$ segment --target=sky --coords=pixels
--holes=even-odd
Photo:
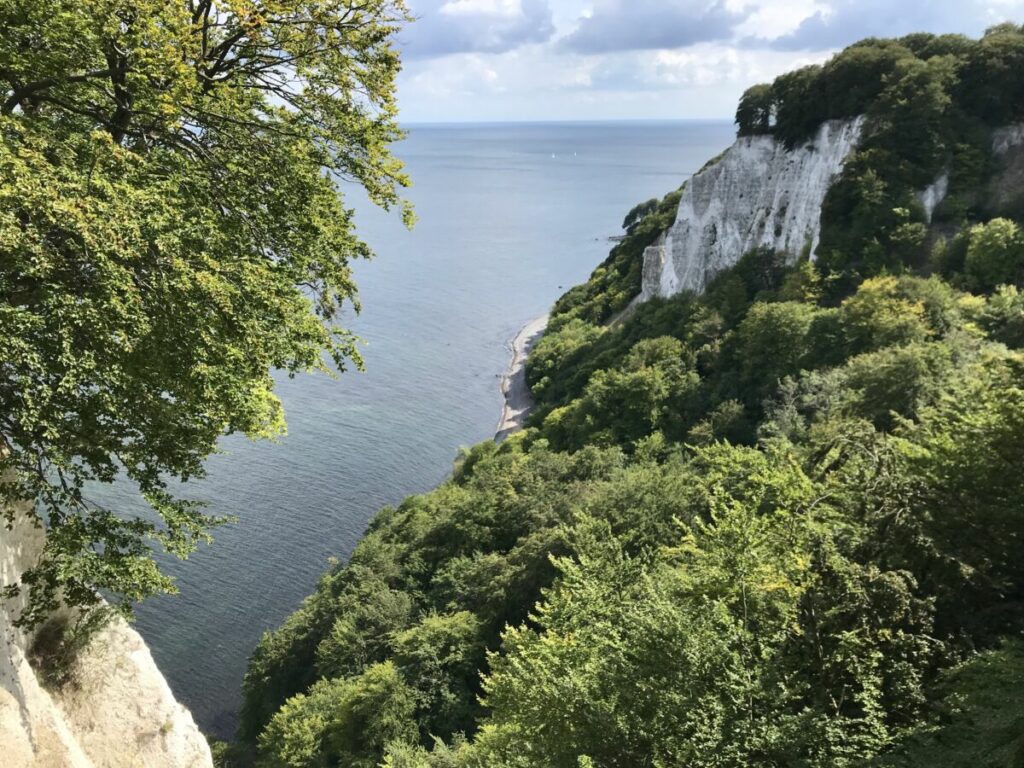
[[[398,36],[404,63],[398,91],[403,122],[708,119],[732,117],[738,98],[747,87],[802,65],[821,62],[846,45],[868,36],[890,37],[918,31],[979,35],[989,26],[1007,20],[1024,22],[1024,0],[406,0],[416,20]]]

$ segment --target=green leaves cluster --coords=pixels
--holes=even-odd
[[[127,610],[133,601],[174,587],[151,561],[154,546],[184,557],[218,520],[176,496],[175,483],[203,475],[203,462],[226,432],[272,437],[285,427],[270,372],[339,368],[359,359],[351,336],[335,324],[344,303],[356,301],[349,260],[371,255],[353,232],[352,213],[341,202],[335,178],[357,181],[380,206],[402,205],[397,190],[408,182],[387,146],[401,135],[395,121],[394,82],[400,63],[390,43],[407,16],[400,0],[371,0],[359,4],[297,0],[184,1],[5,0],[0,5],[0,332],[0,468],[3,501],[30,499],[51,530],[42,561],[23,578],[34,598],[26,622],[41,620],[58,599],[89,606],[102,589]],[[128,519],[88,501],[88,482],[111,482],[120,475],[136,485],[154,511],[144,519]]]
[[[955,102],[963,111],[993,125],[1008,124],[1022,117],[1019,95],[1024,84],[1019,67],[1023,54],[1020,26],[1008,23],[991,27],[979,41],[956,34],[937,35],[918,33],[895,39],[869,38],[853,44],[822,65],[812,65],[779,76],[773,83],[751,86],[739,101],[735,119],[741,136],[772,133],[792,146],[807,140],[827,120],[851,118],[861,114],[896,115],[902,107],[912,106],[927,110]],[[920,120],[906,123],[918,137],[936,126],[927,111]]]
[[[589,281],[571,289],[556,302],[554,312],[563,323],[577,317],[595,324],[605,322],[626,308],[629,303],[640,291],[642,279],[643,253],[674,221],[682,189],[670,193],[661,200],[652,199],[635,207],[626,216],[623,223],[626,234],[611,251],[608,257],[592,274]]]

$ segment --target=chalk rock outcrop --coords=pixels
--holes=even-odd
[[[994,130],[992,150],[996,160],[997,168],[987,191],[988,209],[994,213],[1017,218],[1024,207],[1024,124],[1015,124]]]
[[[772,136],[740,137],[718,161],[693,176],[684,187],[675,222],[660,240],[645,251],[641,300],[685,291],[702,292],[711,276],[734,264],[745,252],[764,246],[790,254],[794,260],[807,248],[812,256],[818,244],[822,203],[829,188],[862,134],[864,117],[824,123],[810,142],[790,149]]]
[[[211,751],[188,711],[176,701],[141,637],[120,619],[103,629],[75,662],[71,682],[58,690],[46,690],[28,658],[33,638],[13,624],[24,607],[24,596],[0,601],[0,765],[8,768],[212,768]],[[26,509],[15,509],[12,527],[6,527],[0,514],[0,587],[17,583],[22,573],[36,562],[45,540],[45,531],[33,525]]]
[[[735,264],[744,253],[759,247],[768,247],[796,258],[806,251],[813,259],[820,237],[821,208],[829,189],[862,136],[865,118],[824,122],[810,142],[790,149],[771,135],[740,137],[719,159],[690,178],[683,189],[675,222],[644,254],[642,289],[635,303],[657,296],[667,297],[683,291],[702,292],[713,275]],[[998,213],[1024,208],[1024,123],[997,128],[992,134],[992,153],[999,166],[985,194],[990,209]],[[935,181],[916,195],[928,223],[949,192],[950,176],[942,172]]]

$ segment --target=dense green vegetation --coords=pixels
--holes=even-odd
[[[393,86],[400,64],[391,42],[407,15],[401,0],[298,0],[233,2],[140,0],[1,0],[0,10],[0,412],[0,507],[13,500],[30,500],[50,531],[41,562],[22,578],[33,599],[23,622],[41,621],[58,600],[95,606],[101,589],[124,611],[150,593],[174,589],[152,560],[153,548],[185,557],[218,521],[175,495],[175,482],[203,475],[203,462],[226,431],[272,436],[285,426],[269,372],[317,369],[358,360],[351,335],[334,325],[342,304],[356,301],[348,260],[370,255],[340,197],[335,175],[357,181],[380,206],[402,205],[397,192],[407,181],[387,145],[399,137]],[[153,512],[142,520],[89,502],[86,483],[111,482],[120,475],[136,485]]]
[[[612,327],[603,325],[639,290],[640,255],[671,220],[675,196],[638,205],[624,220],[627,235],[588,283],[569,292],[555,306],[549,331],[530,357],[529,378],[539,403],[531,428],[499,446],[487,442],[465,453],[448,484],[379,514],[348,564],[334,568],[297,614],[260,644],[247,675],[241,742],[224,760],[273,766],[370,765],[409,766],[864,765],[935,764],[940,754],[987,765],[1017,765],[1023,748],[1019,641],[958,663],[1021,632],[1024,567],[1021,508],[1024,423],[1024,301],[1018,292],[1024,261],[1019,225],[961,205],[953,242],[937,245],[931,265],[901,244],[931,236],[917,214],[895,212],[902,235],[872,238],[882,258],[789,265],[783,255],[755,251],[713,281],[705,295],[648,301]],[[955,47],[951,39],[917,37],[897,42],[869,41],[824,69],[843,71],[851,57]],[[1017,43],[1017,30],[1001,29],[962,48]],[[752,94],[773,94],[807,81],[806,72]],[[842,193],[845,176],[826,215],[857,208]],[[861,223],[888,226],[868,211]],[[849,115],[865,110],[853,95]],[[846,75],[868,84],[862,68]]]
[[[378,514],[348,563],[333,567],[297,613],[263,640],[250,661],[239,742],[220,753],[224,765],[441,767],[830,766],[963,765],[1020,766],[1024,750],[1022,635],[1024,625],[1024,366],[1024,242],[1018,222],[987,210],[980,202],[929,226],[913,211],[892,212],[904,234],[873,238],[862,258],[813,263],[764,250],[751,252],[712,281],[704,295],[653,299],[616,316],[638,289],[641,252],[670,222],[672,199],[643,203],[625,217],[626,237],[587,282],[558,301],[547,332],[531,354],[527,375],[538,402],[529,428],[500,444],[485,443],[466,451],[443,486]],[[864,43],[827,65],[881,100],[867,75],[877,60],[937,50],[1016,49],[1020,31],[1001,27],[982,40],[921,37]],[[827,212],[833,222],[857,208],[840,184]],[[904,243],[919,236],[934,252],[923,261]],[[999,168],[987,149],[980,159],[986,185]],[[756,95],[805,84],[806,71]],[[894,102],[877,119],[901,110]]]
[[[822,65],[813,65],[782,75],[772,83],[753,86],[741,98],[736,115],[740,136],[771,132],[792,145],[808,139],[827,120],[847,118],[876,111],[879,116],[900,120],[899,110],[912,103],[922,107],[950,100],[958,111],[991,124],[1004,125],[1024,118],[1024,48],[1020,27],[1009,23],[991,27],[979,41],[960,35],[913,34],[899,39],[868,38],[852,45]],[[923,114],[910,125],[919,137],[935,127],[934,114]],[[933,148],[928,144],[917,151],[925,153]]]
[[[995,198],[985,192],[992,166],[989,150],[991,127],[1024,120],[1024,32],[1013,24],[992,27],[980,41],[957,35],[934,36],[917,34],[894,40],[868,39],[846,49],[822,66],[809,66],[778,78],[771,84],[752,87],[742,97],[736,116],[740,135],[771,133],[791,145],[809,140],[824,120],[867,116],[862,143],[831,190],[824,206],[819,260],[825,272],[836,279],[828,283],[836,292],[846,292],[862,278],[907,265],[923,268],[935,246],[935,237],[927,238],[926,216],[915,194],[944,173],[948,175],[950,193],[935,213],[935,221],[955,227],[979,218],[1024,215],[1024,192],[1018,186]]]
[[[953,684],[939,671],[1021,629],[1024,557],[1020,499],[1024,490],[1024,354],[996,340],[1021,321],[1023,304],[1009,287],[989,297],[962,293],[937,277],[880,277],[868,281],[836,308],[815,302],[813,267],[757,269],[770,255],[754,253],[702,298],[684,296],[645,304],[619,328],[579,333],[573,319],[536,348],[539,361],[559,355],[557,408],[548,400],[534,427],[499,446],[484,443],[463,456],[450,483],[379,514],[348,564],[334,569],[296,615],[261,643],[247,676],[243,736],[268,766],[369,765],[386,758],[392,766],[461,765],[849,765],[897,749],[922,749],[945,725],[969,731],[942,703]],[[748,299],[726,286],[743,273],[769,276]],[[998,735],[1012,752],[1024,734],[1012,717]]]
[[[643,252],[673,223],[681,195],[681,189],[667,195],[660,201],[653,199],[637,205],[625,217],[623,227],[626,233],[622,240],[612,249],[610,255],[595,271],[588,282],[572,288],[555,303],[554,314],[576,317],[591,323],[603,323],[625,308],[641,289]]]

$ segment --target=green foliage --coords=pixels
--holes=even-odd
[[[907,424],[900,431],[901,438],[915,445],[908,458],[910,472],[921,481],[919,505],[929,511],[929,532],[937,559],[951,571],[944,584],[934,587],[941,626],[964,626],[975,635],[1014,627],[1021,617],[1021,564],[1024,560],[1024,545],[1019,534],[1024,518],[1019,502],[1024,490],[1024,478],[1018,470],[1024,449],[1024,391],[1021,387],[1023,370],[1020,354],[991,348],[952,375],[948,386],[956,389],[956,396],[946,392],[921,409],[919,422]]]
[[[1024,476],[1024,307],[1016,286],[1018,226],[1001,219],[952,235],[981,205],[965,203],[987,174],[987,116],[967,95],[966,86],[1019,44],[1020,30],[1009,25],[977,41],[958,36],[912,35],[897,41],[865,40],[820,67],[809,67],[746,93],[737,117],[741,133],[772,132],[793,144],[805,140],[824,118],[869,114],[866,138],[827,201],[821,257],[816,263],[758,248],[711,280],[704,294],[652,299],[615,316],[638,291],[641,251],[668,225],[674,201],[641,204],[626,217],[627,237],[587,282],[561,297],[526,371],[538,403],[529,428],[503,444],[485,443],[462,453],[450,482],[378,515],[347,565],[334,568],[295,616],[261,642],[247,676],[242,738],[273,760],[279,743],[312,766],[370,673],[387,667],[393,684],[381,712],[406,711],[410,729],[345,745],[346,754],[378,755],[392,768],[625,768],[635,766],[843,766],[943,764],[945,753],[979,765],[1016,765],[1020,757],[1020,715],[1010,696],[1020,678],[1020,642],[978,655],[1024,630]],[[913,194],[944,168],[959,202],[943,214],[951,237],[939,246]],[[993,71],[1011,91],[1016,75]]]
[[[739,102],[735,119],[740,136],[764,134],[770,132],[773,107],[773,95],[771,86],[763,84],[753,86],[745,91]]]
[[[51,528],[43,558],[23,579],[33,600],[23,622],[40,621],[59,600],[90,606],[101,589],[126,613],[134,601],[174,587],[152,562],[153,547],[185,557],[219,520],[173,494],[170,484],[203,475],[203,462],[224,433],[241,432],[257,437],[280,434],[285,424],[270,372],[324,369],[326,357],[339,369],[358,358],[351,335],[335,325],[343,303],[356,301],[349,260],[371,255],[353,232],[352,212],[343,206],[333,175],[355,179],[379,206],[401,205],[397,189],[408,182],[387,146],[400,137],[393,90],[400,63],[391,43],[407,16],[401,0],[371,0],[354,8],[343,2],[241,3],[67,0],[7,0],[0,8],[0,330],[0,473],[5,477],[0,501],[33,500]],[[87,481],[111,482],[121,474],[134,484],[155,512],[144,519],[128,519],[88,503],[82,490]]]
[[[820,90],[822,68],[817,65],[812,65],[779,76],[771,85],[771,92],[774,100],[775,124],[775,133],[790,146],[810,137],[822,121],[823,117],[819,111],[822,100]]]
[[[1005,219],[999,218],[974,226],[970,230],[964,270],[973,289],[990,290],[999,285],[1008,284],[1019,284],[1024,276],[1024,235],[1016,223]]]
[[[1024,704],[1019,693],[1024,687],[1024,644],[1017,639],[1007,642],[1001,649],[989,651],[946,672],[928,693],[934,698],[932,709],[938,714],[921,722],[895,745],[890,755],[864,764],[883,768],[931,768],[938,765],[975,766],[986,768],[1019,768],[1024,762]]]
[[[623,224],[628,233],[612,250],[608,258],[594,271],[589,281],[570,290],[557,301],[552,315],[562,317],[564,322],[576,317],[592,323],[602,323],[624,309],[640,291],[642,277],[643,253],[674,220],[681,195],[681,189],[667,194],[660,202],[650,201],[640,204],[630,211]]]
[[[452,614],[427,616],[416,625],[395,636],[394,643],[396,664],[419,693],[419,708],[426,713],[424,720],[426,734],[451,734],[470,731],[480,714],[475,699],[476,687],[474,677],[483,664],[484,646],[480,623],[474,614],[467,610]]]
[[[871,38],[851,45],[820,66],[809,66],[779,76],[773,83],[753,86],[746,91],[740,101],[736,120],[741,135],[772,132],[792,146],[808,139],[825,120],[848,118],[872,112],[882,115],[909,114],[908,107],[924,109],[923,120],[907,123],[916,131],[929,125],[928,109],[955,101],[964,111],[994,125],[1007,124],[1019,119],[1024,83],[1019,62],[1024,61],[1024,32],[1016,25],[1006,24],[990,29],[980,41],[957,35],[914,34],[896,40]]]
[[[416,738],[413,717],[414,695],[391,663],[371,666],[360,676],[350,679],[324,680],[313,686],[308,693],[295,696],[282,706],[260,737],[261,755],[259,765],[268,768],[312,768],[345,765],[354,768],[374,768],[381,761],[386,747],[395,742],[407,742]]]
[[[690,514],[703,513],[672,548],[662,550],[651,564],[629,558],[606,527],[585,524],[575,559],[559,561],[562,576],[537,613],[538,631],[523,627],[505,633],[506,656],[494,659],[486,687],[486,702],[494,711],[486,729],[514,729],[514,749],[536,765],[571,766],[584,754],[598,765],[634,765],[646,762],[703,765],[740,757],[722,749],[726,733],[738,729],[737,742],[755,738],[757,727],[747,731],[761,682],[750,676],[753,659],[762,659],[773,642],[787,635],[805,587],[808,559],[797,554],[802,547],[787,510],[773,508],[777,490],[771,460],[747,449],[720,448],[699,455],[714,471],[704,478],[694,477]],[[784,492],[792,502],[810,486],[800,480]],[[734,680],[729,700],[717,697],[722,679]],[[734,483],[733,470],[745,474],[753,469],[754,483]],[[483,731],[478,749],[490,750],[494,732]]]
[[[977,646],[1024,626],[1019,472],[1024,359],[997,341],[1016,295],[1006,290],[987,300],[960,293],[938,278],[882,277],[867,280],[837,308],[814,304],[818,274],[805,263],[787,269],[758,251],[715,281],[705,296],[646,303],[614,327],[597,327],[575,317],[546,337],[544,397],[551,398],[543,419],[513,442],[480,446],[465,454],[452,481],[379,516],[347,566],[331,573],[294,621],[264,639],[246,681],[248,733],[264,732],[262,752],[271,749],[264,720],[290,696],[330,680],[345,686],[376,665],[393,664],[413,699],[415,731],[387,748],[387,766],[630,766],[644,764],[853,766],[902,746],[928,721],[936,673]],[[295,709],[292,727],[321,733],[317,714]],[[294,684],[286,691],[265,671],[277,648],[285,650],[271,664]],[[397,593],[412,610],[393,611]]]
[[[698,377],[688,362],[682,343],[670,337],[642,340],[632,347],[619,368],[596,371],[585,387],[582,397],[567,408],[554,410],[544,422],[544,429],[554,446],[559,447],[593,444],[627,445],[656,431],[678,431],[678,414],[685,412],[698,384]]]
[[[755,404],[764,399],[784,376],[798,373],[812,347],[810,334],[817,311],[813,306],[795,302],[755,303],[736,329],[735,337],[739,384],[747,399]]]
[[[284,702],[320,679],[350,678],[369,666],[392,659],[414,693],[417,708],[416,720],[421,735],[451,735],[445,728],[466,728],[466,717],[475,716],[483,649],[497,649],[504,625],[523,621],[554,573],[548,555],[564,550],[562,527],[569,521],[571,502],[584,498],[620,470],[622,460],[619,451],[582,450],[571,456],[550,451],[538,443],[525,453],[518,441],[506,441],[498,451],[493,445],[474,450],[453,479],[428,495],[407,499],[399,508],[382,511],[347,563],[324,576],[318,589],[281,628],[265,635],[252,657],[246,677],[240,736],[251,744]]]
[[[1019,349],[1024,347],[1024,297],[1013,284],[999,287],[988,299],[978,318],[980,324],[990,337],[1005,344],[1010,347]]]
[[[988,30],[978,45],[973,45],[967,54],[961,90],[962,96],[971,108],[992,124],[1006,124],[1020,120],[1024,115],[1024,49],[1021,28],[1012,24],[1002,24]]]
[[[637,205],[628,212],[623,222],[622,227],[627,233],[632,234],[636,227],[649,215],[657,211],[659,204],[658,198],[653,198]]]
[[[851,351],[859,352],[924,340],[930,335],[931,331],[926,320],[924,304],[906,289],[915,283],[906,279],[901,280],[891,277],[881,277],[865,281],[856,293],[843,303],[841,309],[846,338]]]

